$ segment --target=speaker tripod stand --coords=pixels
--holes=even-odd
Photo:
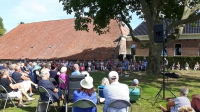
[[[163,83],[159,91],[155,97],[156,98],[154,103],[153,106],[154,106],[158,99],[161,93],[162,90],[163,92],[163,99],[165,99],[165,92],[166,88],[174,97],[176,97],[174,93],[165,85],[165,78],[163,78]],[[163,77],[165,77],[165,74],[163,74]]]
[[[166,88],[174,97],[177,97],[173,94],[175,93],[171,93],[173,92],[166,86],[165,81],[165,69],[164,56],[164,48],[165,50],[164,43],[165,43],[163,40],[163,55],[162,53],[163,57],[162,56],[163,60],[162,65],[163,69],[162,67],[163,72],[162,70],[163,79],[163,83],[159,91],[155,97],[156,98],[154,103],[153,106],[154,106],[157,101],[159,96],[160,96],[162,90],[163,92],[163,99],[165,99],[165,92]]]

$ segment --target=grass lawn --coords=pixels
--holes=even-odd
[[[160,96],[154,106],[151,105],[155,102],[155,97],[158,92],[160,89],[163,81],[162,79],[162,75],[153,76],[149,75],[144,72],[134,72],[132,73],[131,73],[130,77],[120,77],[120,81],[121,83],[130,84],[134,78],[138,79],[140,83],[139,84],[142,88],[141,100],[138,103],[140,104],[132,103],[133,111],[136,112],[161,112],[161,111],[158,105],[160,104],[164,105],[168,102],[167,101],[162,99],[163,92],[162,90]],[[195,71],[191,70],[187,71],[183,70],[179,70],[177,71],[171,71],[169,72],[174,72],[180,76],[180,78],[176,79],[172,78],[166,79],[166,86],[177,96],[179,96],[179,92],[181,87],[185,87],[189,88],[189,94],[188,96],[191,100],[191,95],[194,94],[199,94],[200,92],[200,88],[199,90],[200,84],[199,85],[200,79],[200,71]],[[11,104],[7,104],[6,108],[6,112],[35,112],[36,107],[37,103],[37,100],[39,96],[37,93],[36,95],[32,96],[36,98],[36,100],[29,102],[24,103],[29,106],[22,108],[14,108]],[[94,79],[94,84],[96,89],[98,87],[97,86],[101,84],[101,81],[103,77],[107,77],[108,72],[91,72],[90,74]],[[173,97],[173,96],[166,88],[165,94],[165,98],[169,97]],[[103,104],[97,104],[98,108],[98,112],[102,112]],[[49,112],[54,112],[54,108],[51,107],[51,111]],[[1,106],[1,110],[3,107],[4,101],[2,105]],[[16,100],[15,103],[17,104]],[[69,106],[71,105],[70,103]]]

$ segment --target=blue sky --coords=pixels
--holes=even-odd
[[[43,21],[55,20],[64,19],[74,18],[74,15],[67,15],[65,11],[63,11],[63,6],[60,2],[59,4],[59,0],[0,0],[0,16],[3,20],[4,27],[6,28],[7,32],[8,32],[17,26],[20,22],[29,23]],[[139,25],[142,21],[143,20],[139,19],[138,18],[134,13],[133,15],[133,20],[131,21],[131,25],[133,28],[133,29]]]

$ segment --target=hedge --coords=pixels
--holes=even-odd
[[[190,69],[193,69],[197,61],[198,62],[200,63],[200,57],[198,56],[199,57],[195,57],[181,56],[167,57],[169,56],[165,57],[168,61],[168,65],[167,68],[171,68],[174,62],[176,65],[178,61],[179,62],[182,70],[183,69],[185,68],[186,61],[189,65]],[[135,56],[136,61],[138,62],[139,61],[143,61],[141,60],[145,57],[143,56]],[[148,57],[146,57],[147,59],[148,61]]]

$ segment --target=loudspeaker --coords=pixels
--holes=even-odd
[[[66,98],[67,98],[66,101],[69,102],[73,102],[73,98],[74,98],[73,94],[75,90],[79,90],[80,88],[80,81],[85,78],[85,75],[69,75],[68,84],[68,94]]]
[[[156,25],[154,25],[154,42],[158,43],[162,43],[166,41],[167,32],[166,27],[166,25],[160,24]]]

